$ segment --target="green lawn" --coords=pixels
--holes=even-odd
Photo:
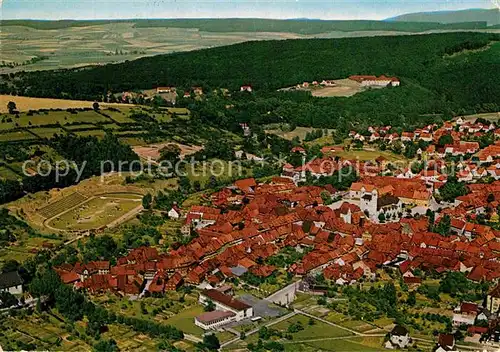
[[[297,315],[291,318],[272,326],[273,329],[279,330],[283,332],[287,332],[288,327],[293,323],[300,322],[305,329],[298,332],[292,334],[294,340],[303,340],[312,339],[333,337],[352,336],[353,334],[347,331],[325,323],[315,320],[314,321],[314,325],[309,325],[309,317],[302,315]]]
[[[180,312],[165,321],[165,323],[174,326],[179,329],[186,333],[195,335],[200,337],[204,332],[204,330],[194,324],[194,318],[199,315],[203,314],[204,311],[202,305],[196,305]]]
[[[317,351],[352,352],[358,351],[361,352],[377,352],[384,351],[383,342],[383,338],[350,338],[348,339],[330,340],[318,341],[295,344],[287,344],[285,351],[310,352]]]

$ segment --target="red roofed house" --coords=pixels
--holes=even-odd
[[[199,300],[200,304],[206,305],[208,301],[212,301],[215,305],[217,310],[228,311],[232,312],[236,315],[234,317],[235,321],[239,321],[243,319],[248,318],[253,316],[253,308],[249,305],[219,291],[214,289],[209,290],[205,290],[200,293]]]
[[[474,324],[478,311],[478,305],[474,303],[463,302],[460,306],[455,309],[455,313],[453,316],[453,325],[458,327],[464,325],[469,326]]]
[[[246,179],[238,180],[234,182],[235,186],[245,193],[253,193],[257,184],[254,178],[248,178]]]

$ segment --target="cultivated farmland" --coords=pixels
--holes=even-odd
[[[39,212],[43,217],[47,218],[51,218],[67,210],[72,208],[85,201],[87,197],[77,192],[75,192],[55,202],[48,205],[40,210]]]
[[[0,113],[4,113],[8,112],[7,107],[7,103],[11,101],[15,102],[19,111],[23,112],[23,111],[43,109],[53,109],[82,108],[86,107],[91,108],[93,103],[92,101],[69,100],[61,99],[39,98],[18,96],[4,95],[0,95]],[[106,107],[112,106],[117,108],[129,106],[129,104],[107,103],[100,103],[101,106]]]

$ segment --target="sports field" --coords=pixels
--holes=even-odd
[[[124,216],[135,209],[139,211],[142,204],[142,196],[135,196],[128,194],[104,194],[84,201],[71,208],[67,211],[54,215],[56,217],[46,222],[46,226],[51,229],[70,231],[87,230],[95,229],[107,226]],[[65,202],[66,198],[61,201]]]

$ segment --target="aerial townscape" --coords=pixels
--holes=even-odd
[[[199,2],[197,11],[183,3],[138,1],[145,9],[105,0],[101,5],[65,0],[63,9],[39,0],[19,5],[5,0],[3,6],[0,86],[0,351],[336,352],[397,350],[415,352],[500,351],[500,2],[477,1],[480,8],[464,9],[465,2],[406,4],[395,0],[307,6],[301,2],[241,4],[232,0],[224,4]],[[349,19],[333,16],[341,10]]]

